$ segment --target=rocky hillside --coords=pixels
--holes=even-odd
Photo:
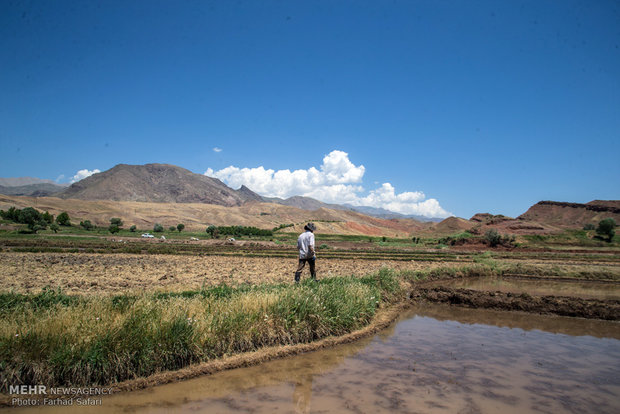
[[[194,173],[181,167],[163,164],[130,165],[120,164],[110,169],[93,175],[73,184],[67,189],[55,196],[66,199],[129,201],[165,203],[202,203],[226,206],[238,206],[248,201],[262,201],[262,197],[245,187],[238,190],[233,190],[217,179]]]

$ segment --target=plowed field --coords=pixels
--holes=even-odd
[[[68,293],[122,293],[131,291],[152,290],[180,291],[225,283],[235,285],[243,283],[292,282],[297,263],[297,259],[269,257],[149,255],[127,254],[47,253],[30,253],[4,252],[0,255],[0,290],[22,292],[37,292],[44,287],[61,288]],[[397,260],[325,259],[318,258],[317,264],[318,278],[340,275],[365,275],[384,267],[400,270],[417,270],[443,266],[454,266],[454,263],[420,262]],[[303,277],[308,277],[308,270],[304,269]]]

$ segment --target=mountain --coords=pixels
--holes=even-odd
[[[51,180],[41,179],[33,177],[16,177],[14,178],[0,178],[0,186],[5,187],[15,187],[26,186],[36,184],[50,184],[63,187]]]
[[[53,195],[62,191],[66,188],[66,186],[62,186],[51,183],[37,183],[39,184],[34,184],[15,186],[6,186],[0,185],[0,194],[20,196],[26,196],[41,197]]]
[[[246,187],[237,190],[233,190],[217,179],[194,173],[181,167],[165,164],[128,165],[120,164],[103,172],[94,174],[74,184],[55,196],[66,199],[129,201],[165,203],[202,203],[226,206],[238,206],[248,201],[259,201],[263,198]]]
[[[585,204],[550,201],[541,201],[529,208],[527,212],[516,218],[522,221],[532,221],[548,225],[555,226],[579,228],[587,224],[592,224],[597,225],[599,221],[605,218],[612,218],[618,223],[620,223],[620,201],[616,200],[608,200],[606,201],[596,200]]]
[[[31,177],[16,177],[14,178],[0,178],[0,194],[20,196],[30,196],[39,197],[48,196],[59,192],[66,188],[66,185],[57,184],[53,181]]]

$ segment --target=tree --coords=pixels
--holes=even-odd
[[[137,228],[137,226],[136,225],[132,225],[129,230],[131,231],[129,232],[136,232]]]
[[[614,218],[607,218],[600,221],[596,230],[597,234],[602,237],[606,236],[608,238],[608,242],[611,242],[615,234],[615,230],[616,224]]]
[[[91,222],[90,220],[80,221],[80,226],[81,226],[86,230],[90,231],[91,230],[95,227]]]
[[[43,215],[37,210],[31,207],[27,207],[19,211],[18,216],[18,222],[21,223],[26,224],[29,230],[35,233],[39,230],[43,230],[47,228],[47,222],[43,219]]]
[[[174,226],[169,226],[169,228],[168,228],[170,232],[172,232],[176,231],[176,227]]]
[[[71,225],[70,220],[70,218],[67,212],[62,212],[57,216],[56,221],[59,225],[64,226],[69,226]]]
[[[206,233],[211,235],[211,237],[217,228],[215,227],[217,226],[211,225],[207,227],[206,232]]]
[[[116,224],[112,224],[108,227],[108,231],[113,234],[117,233],[121,230],[120,229]]]
[[[56,234],[59,229],[59,227],[57,223],[53,223],[53,221],[50,225],[50,229],[55,232]]]
[[[50,225],[54,222],[54,216],[52,215],[47,211],[46,212],[42,214],[42,218]]]
[[[115,225],[120,228],[123,226],[123,222],[121,218],[114,218],[114,217],[110,219],[110,223],[111,225]]]
[[[181,223],[179,223],[176,228],[177,228],[178,232],[181,232],[185,227],[185,225]]]
[[[163,232],[164,230],[163,226],[161,224],[157,223],[154,226],[153,231],[156,232]]]
[[[21,210],[17,209],[16,207],[12,206],[7,211],[1,210],[0,211],[0,216],[5,219],[8,220],[15,222],[19,222],[18,221],[19,214]]]

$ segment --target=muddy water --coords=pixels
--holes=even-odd
[[[458,279],[440,282],[442,286],[457,288],[462,288],[483,291],[496,291],[516,293],[521,293],[526,292],[532,295],[538,296],[547,295],[581,297],[581,298],[608,299],[620,300],[620,283],[607,283],[584,281],[568,281],[564,280],[560,281],[514,278],[506,277],[502,278],[494,277]]]
[[[411,310],[390,328],[371,338],[347,345],[263,364],[136,392],[116,395],[103,399],[101,407],[48,407],[45,412],[106,412],[164,413],[168,412],[251,413],[337,412],[342,413],[398,412],[447,413],[554,413],[563,412],[586,413],[620,413],[620,324],[614,322],[454,308],[446,305],[433,305]]]

